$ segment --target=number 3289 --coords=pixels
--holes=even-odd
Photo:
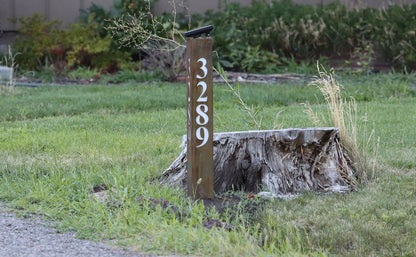
[[[200,71],[201,70],[203,75],[196,75],[196,78],[200,80],[196,86],[201,88],[200,94],[196,101],[198,103],[196,107],[196,114],[195,121],[198,126],[195,132],[196,137],[201,143],[195,147],[199,148],[202,147],[208,142],[209,136],[209,132],[206,126],[209,121],[209,117],[207,113],[209,109],[207,104],[208,98],[206,93],[207,91],[207,86],[206,82],[202,81],[208,74],[208,70],[206,66],[208,61],[204,58],[199,58],[196,63],[201,63]]]

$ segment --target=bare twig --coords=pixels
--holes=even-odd
[[[261,126],[262,121],[262,117],[261,116],[259,121],[258,118],[258,112],[255,108],[254,106],[249,107],[244,101],[241,97],[240,93],[230,84],[226,75],[226,73],[220,65],[218,65],[218,68],[213,68],[220,76],[237,99],[238,99],[239,103],[248,114],[253,122],[257,129],[261,129],[262,125]]]

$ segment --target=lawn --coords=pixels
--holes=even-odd
[[[54,222],[59,231],[76,231],[78,237],[115,243],[134,249],[139,252],[201,256],[292,256],[296,255],[375,256],[416,256],[416,153],[416,74],[377,74],[357,77],[338,76],[338,80],[343,86],[344,97],[354,96],[358,105],[359,144],[368,159],[378,158],[368,170],[369,180],[358,187],[358,191],[347,194],[326,194],[306,193],[293,200],[275,200],[267,202],[254,212],[246,212],[244,207],[250,200],[245,200],[238,206],[221,215],[213,210],[206,210],[201,203],[192,201],[180,190],[159,186],[157,179],[179,153],[182,135],[186,133],[186,84],[155,83],[53,87],[18,88],[0,95],[0,200],[23,216],[28,213],[37,213]],[[308,103],[317,113],[325,113],[326,108],[318,89],[301,82],[292,84],[241,84],[239,90],[247,104],[260,107],[264,129],[314,126],[301,103]],[[214,84],[214,127],[216,132],[244,130],[252,130],[251,121],[224,84]],[[139,197],[165,198],[186,214],[182,218],[161,208],[151,208],[139,201]],[[235,229],[228,231],[218,228],[208,231],[201,224],[208,219],[220,219],[234,225]],[[110,188],[110,202],[101,202],[90,195],[94,187],[103,184]]]

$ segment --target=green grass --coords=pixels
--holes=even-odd
[[[377,151],[378,159],[373,178],[366,184],[361,185],[357,191],[346,195],[307,193],[291,201],[272,201],[251,217],[238,208],[221,217],[236,226],[236,230],[229,232],[217,229],[208,232],[202,226],[202,221],[220,216],[214,211],[204,210],[201,204],[193,202],[182,191],[160,186],[155,180],[179,154],[182,135],[186,133],[185,84],[150,83],[136,84],[25,88],[19,87],[0,96],[0,200],[23,215],[27,213],[38,213],[53,221],[60,231],[75,230],[78,237],[105,241],[110,240],[142,252],[202,256],[293,256],[297,255],[374,256],[414,256],[416,252],[416,156],[416,75],[381,74],[370,76],[337,78],[345,86],[343,94],[357,98],[359,125],[368,128],[360,134],[359,143],[370,156]],[[240,86],[241,94],[248,104],[262,106],[263,129],[313,126],[301,103],[310,103],[314,111],[326,112],[318,89],[301,83],[276,85],[257,84]],[[214,127],[217,132],[253,129],[247,114],[241,111],[233,96],[224,85],[216,84],[214,92]],[[137,199],[141,196],[157,198],[164,197],[188,215],[182,219],[159,208],[153,209],[141,206]],[[112,189],[111,198],[122,205],[101,203],[90,196],[91,188],[104,183]],[[373,128],[375,134],[367,145],[367,140]]]

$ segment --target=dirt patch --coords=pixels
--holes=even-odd
[[[229,82],[233,83],[237,82],[252,83],[272,83],[276,84],[283,83],[306,83],[312,81],[312,76],[308,76],[300,74],[260,74],[237,72],[227,72],[227,78]],[[19,76],[14,78],[16,85],[21,86],[25,86],[34,87],[44,85],[58,86],[73,85],[86,85],[99,84],[100,82],[99,77],[95,77],[86,79],[75,79],[64,77],[56,78],[52,81],[45,81],[41,79],[35,78],[28,76]],[[220,77],[218,73],[213,73],[213,81],[216,83],[221,83],[225,81]],[[185,83],[187,77],[179,76],[176,82],[181,82]],[[102,83],[111,84],[121,84],[117,81],[113,82],[111,81],[104,82]]]
[[[232,72],[227,72],[227,78],[229,82],[261,83],[298,83],[310,81],[312,78],[308,76],[300,74],[256,74],[252,73]],[[213,78],[214,82],[225,82],[217,73],[213,73]]]

